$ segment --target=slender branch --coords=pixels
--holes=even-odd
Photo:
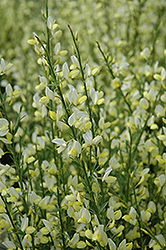
[[[47,27],[47,48],[49,55],[50,53],[50,34],[48,26]],[[48,0],[46,0],[46,21],[48,18]]]
[[[131,130],[129,130],[130,138],[129,153],[129,158],[127,166],[127,183],[126,196],[126,200],[128,203],[129,195],[130,187],[129,189],[130,183],[130,172],[132,164],[132,137]]]
[[[108,60],[103,51],[101,48],[100,44],[98,44],[100,43],[96,41],[98,47],[100,52],[101,52],[101,53],[103,57],[109,72],[110,72],[111,75],[114,80],[115,78],[114,74],[109,64]],[[121,88],[122,87],[117,88],[119,89],[120,93],[122,96],[125,102],[128,107],[130,114],[132,114],[132,112],[133,112],[129,103],[126,98],[126,97],[123,92]]]
[[[109,64],[108,60],[105,55],[99,43],[99,42],[96,41],[98,48],[101,53],[103,57],[107,67],[113,79],[115,79],[114,73],[113,72]]]
[[[49,53],[48,53],[47,49],[46,49],[41,41],[38,36],[35,36],[39,43],[40,43],[46,54],[46,56],[48,63],[49,66],[54,80],[56,87],[58,91],[57,91],[60,96],[63,106],[67,115],[67,118],[71,117],[70,116],[69,112],[66,105],[64,98],[59,85],[58,84],[56,76],[51,62]],[[71,128],[74,138],[75,139],[77,138],[73,127],[68,124],[68,121],[66,122],[69,127]]]
[[[25,250],[24,249],[22,245],[21,240],[18,233],[17,234],[17,229],[10,214],[10,211],[9,211],[7,203],[4,197],[0,194],[0,196],[5,205],[5,207],[7,214],[14,229],[14,233],[16,234],[18,241],[20,245],[21,250]]]
[[[92,132],[93,138],[95,137],[94,126],[92,118],[92,114],[90,105],[88,93],[85,81],[85,78],[83,69],[82,65],[81,58],[79,50],[75,37],[71,28],[69,24],[68,27],[71,33],[73,40],[77,53],[79,64],[82,77],[82,82],[83,80],[85,94],[87,98],[87,102],[88,108],[90,119],[92,126]]]
[[[58,208],[59,212],[59,216],[61,228],[62,237],[63,247],[64,250],[66,249],[66,247],[64,235],[64,226],[62,218],[61,209],[61,205],[60,196],[59,189],[57,186],[57,192],[58,204],[59,210]]]

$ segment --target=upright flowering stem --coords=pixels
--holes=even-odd
[[[159,249],[165,250],[166,248],[166,247],[162,245],[160,241],[158,240],[154,234],[150,229],[145,222],[141,222],[142,226],[143,227],[144,227],[151,237],[151,238],[155,240],[157,244],[162,248]]]
[[[165,12],[165,8],[163,5],[162,9],[160,6],[159,9],[157,19],[156,24],[155,22],[155,27],[153,32],[152,43],[152,47],[151,54],[152,58],[151,60],[151,64],[152,66],[155,60],[156,46],[155,48],[157,40],[159,32],[160,32],[159,27],[161,23],[162,17]]]
[[[4,113],[5,118],[8,120],[9,120],[8,117],[6,110],[5,99],[1,91],[0,92],[0,98],[2,109]]]
[[[88,108],[90,119],[92,126],[92,132],[93,138],[95,137],[94,126],[92,118],[92,115],[90,105],[89,98],[86,85],[85,80],[84,72],[83,69],[82,65],[81,58],[79,50],[75,37],[71,28],[69,24],[68,26],[72,36],[73,40],[77,53],[79,64],[81,72],[83,84],[84,84],[84,88],[85,94],[87,98],[87,102]]]
[[[22,198],[24,205],[24,207],[27,214],[28,211],[28,207],[27,202],[25,196],[25,191],[23,183],[23,166],[22,166],[19,164],[18,164],[15,153],[15,147],[13,142],[13,148],[12,146],[13,150],[13,159],[16,166],[17,166],[19,179],[21,191],[22,193]]]
[[[17,234],[17,229],[15,224],[10,213],[10,210],[8,208],[8,204],[5,198],[0,194],[0,196],[5,205],[6,212],[14,229],[14,231],[17,237],[21,250],[24,250],[21,240],[18,233]]]
[[[151,109],[151,112],[150,112],[149,112],[143,127],[139,135],[135,144],[135,146],[132,152],[132,158],[133,158],[136,152],[138,146],[140,142],[142,135],[145,130],[147,126],[148,121],[151,116],[151,113],[155,108],[158,100],[158,98],[161,94],[162,87],[160,87],[160,89],[157,95],[154,103]]]
[[[47,46],[48,54],[50,54],[50,35],[48,25],[47,27]],[[46,0],[46,21],[48,18],[48,0]]]
[[[109,64],[108,60],[103,51],[99,43],[100,42],[96,42],[99,50],[101,53],[105,62],[109,72],[111,75],[114,80],[115,78],[114,74]],[[125,102],[128,107],[130,114],[132,114],[132,110],[130,105],[126,98],[126,97],[123,93],[120,87],[118,88],[120,92],[120,93],[122,96]]]
[[[59,187],[57,187],[57,192],[58,204],[59,210],[58,208],[59,212],[59,216],[61,228],[62,239],[63,245],[63,249],[65,250],[66,248],[65,240],[64,233],[64,224],[62,218],[62,216],[61,211],[62,213],[61,204],[60,195],[59,191]]]
[[[59,217],[61,228],[62,239],[63,247],[64,250],[66,249],[66,246],[64,234],[64,226],[62,214],[61,199],[61,198],[60,194],[59,189],[61,186],[60,178],[58,174],[56,175],[57,181],[57,197],[58,205]],[[63,187],[64,195],[66,191],[65,190],[64,178],[63,167],[62,157],[60,155],[59,158],[59,164],[56,165],[59,166],[59,170],[60,174],[62,171],[63,184],[62,182]],[[53,145],[53,153],[54,161],[56,162],[58,161],[57,156],[55,151],[55,147]],[[53,122],[51,122],[51,129],[53,137],[54,139],[54,135]],[[52,101],[51,103],[51,108],[52,106]]]
[[[85,174],[86,180],[88,187],[89,191],[88,189],[91,200],[92,199],[95,211],[97,215],[100,222],[101,224],[101,218],[100,220],[98,205],[96,203],[93,193],[91,184],[86,171],[85,167],[84,162],[82,162],[82,166]]]
[[[99,42],[96,41],[98,48],[101,53],[103,57],[107,67],[113,79],[115,78],[114,74],[109,64],[108,60],[103,51],[99,43]]]
[[[50,57],[50,56],[47,50],[43,45],[43,44],[37,35],[36,37],[35,35],[36,38],[39,42],[44,50],[45,51],[48,64],[53,78],[57,89],[57,91],[61,99],[61,101],[65,110],[66,114],[67,114],[67,118],[71,117],[70,116],[70,114],[67,108],[62,92],[59,85],[58,84],[56,76],[51,62]],[[74,137],[75,140],[77,138],[73,127],[68,124],[68,121],[67,124],[71,129],[72,133]]]
[[[38,160],[39,168],[40,177],[38,178],[40,178],[41,188],[42,194],[42,198],[46,197],[45,196],[45,193],[43,181],[43,171],[42,170],[40,157],[37,149],[37,144],[36,147],[36,155]],[[46,211],[45,210],[41,210],[41,213],[44,218],[46,218]]]
[[[135,189],[134,185],[133,188],[134,199],[135,201],[138,214],[138,222],[140,235],[141,237],[140,236],[141,242],[142,248],[143,246],[143,237],[141,227],[140,217],[141,215],[139,207],[137,200]]]
[[[129,130],[130,138],[129,153],[129,158],[127,166],[127,172],[126,170],[127,174],[127,182],[126,197],[126,198],[127,203],[130,195],[129,194],[130,177],[131,167],[133,166],[131,166],[132,164],[132,137],[131,130]]]

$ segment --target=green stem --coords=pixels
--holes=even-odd
[[[141,222],[141,223],[143,227],[142,228],[144,227],[147,232],[148,232],[152,239],[154,239],[161,248],[161,249],[165,250],[166,249],[160,242],[149,228],[144,222]]]
[[[36,153],[39,165],[40,178],[42,190],[42,198],[46,197],[45,196],[44,188],[43,181],[43,175],[41,165],[41,161],[38,153],[37,146],[36,144]]]
[[[61,209],[61,205],[60,196],[59,189],[57,186],[57,192],[58,204],[59,210],[58,208],[59,212],[59,216],[61,228],[62,239],[63,245],[63,249],[65,250],[66,248],[65,240],[64,235],[64,227],[62,218]],[[58,183],[58,180],[57,181]]]
[[[100,223],[101,223],[101,220],[99,214],[99,210],[94,197],[91,184],[88,177],[84,163],[83,161],[82,164],[82,165],[86,180],[88,187],[89,191],[88,189],[90,196],[90,197],[93,202],[94,208],[97,215]]]
[[[28,163],[27,169],[29,181],[31,189],[32,192],[33,190],[32,181],[31,180],[31,176],[29,172],[29,165]]]
[[[40,40],[38,36],[35,36],[36,38],[39,42],[44,50],[45,51],[48,63],[48,64],[50,68],[51,73],[53,77],[57,90],[58,93],[60,97],[64,108],[67,115],[67,118],[71,117],[70,116],[70,114],[67,108],[64,98],[59,85],[58,84],[54,70],[51,62],[49,53],[48,52],[45,47],[44,47],[42,42]],[[77,138],[73,127],[68,124],[68,121],[66,122],[68,126],[69,126],[72,131],[72,133],[74,137],[75,141]]]
[[[132,152],[132,155],[131,155],[133,159],[134,156],[140,141],[143,133],[145,131],[148,121],[151,116],[151,112],[149,112],[145,122],[144,125],[144,126],[141,131],[135,144],[135,146]],[[151,110],[152,112],[156,106],[157,100],[158,102],[158,96],[159,98],[162,88],[161,86],[160,89],[156,97],[155,101]]]
[[[161,8],[160,6],[161,9],[159,9],[158,14],[157,20],[155,25],[154,26],[153,33],[152,44],[151,57],[152,55],[151,64],[152,66],[155,60],[155,55],[156,49],[155,47],[159,33],[160,33],[159,26],[160,26],[162,17],[165,12],[165,7]]]
[[[127,167],[127,183],[126,196],[126,200],[128,204],[129,195],[129,191],[130,179],[131,166],[132,162],[132,137],[131,132],[129,129],[130,133],[130,138],[129,153],[129,159]]]
[[[48,25],[47,27],[47,46],[48,54],[50,54],[50,35]],[[46,0],[46,20],[48,20],[48,0]]]
[[[133,189],[134,197],[135,201],[137,210],[139,216],[138,217],[138,222],[140,235],[141,245],[143,249],[143,237],[141,229],[141,224],[140,220],[141,216],[140,218],[141,215],[137,200],[137,199],[134,186],[133,185]]]
[[[115,79],[114,73],[113,72],[109,64],[108,60],[103,51],[101,48],[100,44],[98,44],[100,43],[96,41],[98,48],[101,53],[103,57],[107,67],[113,79]]]
[[[100,43],[96,41],[98,48],[101,53],[103,57],[109,72],[110,72],[111,75],[114,80],[115,78],[114,74],[109,64],[108,60],[103,51],[101,48],[100,44],[98,44]],[[120,93],[122,96],[125,102],[128,107],[130,114],[132,114],[132,112],[133,112],[129,103],[127,100],[125,94],[124,96],[122,89],[121,91],[121,87],[117,88],[119,89]]]
[[[82,65],[81,58],[79,50],[75,37],[71,28],[69,24],[68,26],[72,36],[73,40],[77,53],[79,64],[82,77],[82,82],[83,80],[85,94],[87,98],[87,104],[89,113],[90,119],[92,126],[92,132],[93,138],[95,137],[94,126],[92,118],[92,114],[90,105],[88,93],[85,81],[85,78],[83,69]]]
[[[89,151],[90,150],[89,161],[89,165],[90,173],[90,177],[92,174],[92,164],[91,160],[92,156],[92,146],[90,145]]]
[[[22,245],[21,240],[17,232],[17,229],[10,214],[10,211],[9,211],[7,203],[5,198],[0,194],[0,196],[5,205],[5,207],[7,214],[14,229],[14,233],[16,234],[18,240],[21,250],[25,250],[24,249]]]
[[[14,137],[12,139],[12,144],[8,147],[10,147],[10,149],[8,148],[12,156],[12,158],[11,156],[12,160],[14,163],[16,167],[17,173],[19,177],[19,182],[22,194],[22,198],[26,214],[27,212],[28,214],[28,207],[27,202],[25,196],[25,191],[22,179],[23,179],[23,165],[19,163],[18,159],[17,158],[17,154],[15,150]]]

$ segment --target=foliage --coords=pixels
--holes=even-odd
[[[0,154],[1,158],[0,169],[0,233],[4,238],[3,243],[4,249],[63,249],[108,249],[112,250],[149,249],[166,249],[166,125],[165,110],[166,96],[166,58],[164,24],[165,1],[140,0],[136,1],[81,1],[45,1],[45,8],[42,12],[42,23],[37,14],[41,6],[32,1],[9,2],[9,6],[6,0],[2,0],[2,7],[0,11],[2,15],[2,38],[0,42],[2,56],[0,64],[0,82],[1,86],[0,99]],[[12,26],[23,39],[18,41],[18,37],[8,32]],[[11,14],[11,19],[5,18],[5,9]],[[17,28],[12,21],[17,16]],[[34,46],[34,52],[30,46]]]

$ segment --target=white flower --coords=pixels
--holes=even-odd
[[[65,62],[62,67],[63,74],[66,79],[70,78],[69,77],[69,70],[67,62]]]
[[[47,27],[50,29],[52,29],[53,21],[52,17],[50,15],[47,20]]]
[[[59,146],[66,147],[66,143],[63,139],[55,138],[57,139],[53,139],[52,142],[58,144]]]
[[[113,207],[111,206],[107,211],[107,218],[110,220],[114,221],[115,220],[114,211]]]
[[[77,233],[76,232],[71,240],[70,239],[69,245],[74,246],[78,243],[79,239],[79,234]]]
[[[44,177],[45,184],[48,189],[53,189],[53,187],[55,187],[56,180],[54,176],[53,175],[47,176],[49,175],[45,176]]]
[[[12,64],[10,63],[6,65],[5,61],[2,57],[1,59],[0,68],[0,75],[6,74],[4,73],[9,70],[12,66]]]
[[[108,242],[108,243],[110,250],[116,250],[116,245],[109,237]]]
[[[161,249],[161,248],[157,242],[155,241],[157,240],[151,239],[149,243],[149,248],[152,248],[153,246],[153,249]],[[158,234],[160,235],[155,235],[155,238],[160,242],[162,246],[165,246],[166,245],[166,241],[162,234]]]
[[[125,239],[119,244],[119,248],[117,249],[122,250],[126,250],[126,239]]]
[[[42,119],[43,118],[47,116],[47,109],[45,105],[42,106],[42,112],[41,110],[42,115]]]
[[[86,63],[85,71],[87,76],[90,76],[91,74],[91,69],[89,65],[87,64]]]
[[[162,66],[161,75],[161,80],[164,81],[166,77],[166,71]]]
[[[28,222],[29,220],[27,216],[25,214],[21,224],[21,230],[23,233],[28,226]]]
[[[86,144],[91,145],[97,145],[98,144],[102,141],[102,137],[98,135],[93,139],[92,132],[91,130],[88,130],[83,136],[84,139]]]
[[[44,83],[46,86],[47,82],[48,82],[46,77],[42,76],[39,75],[39,77],[40,83]]]
[[[8,84],[7,85],[5,89],[5,91],[8,97],[12,97],[12,94],[13,90],[11,84],[10,83]]]
[[[143,59],[148,59],[150,55],[151,52],[149,48],[147,47],[143,49],[144,50],[140,52],[141,57],[145,58]]]
[[[95,91],[95,90],[96,89],[92,88],[90,90],[90,95],[94,104],[96,104],[99,97],[99,91]]]
[[[24,238],[22,242],[22,244],[24,247],[24,249],[28,249],[29,250],[32,245],[32,244],[28,239]]]
[[[54,50],[55,55],[59,55],[58,54],[61,48],[61,43],[59,42],[55,45]]]
[[[101,246],[103,247],[107,245],[107,240],[108,242],[107,235],[104,231],[104,225],[99,225],[97,229],[95,231],[93,235],[92,239],[98,241]]]
[[[15,187],[11,187],[10,189],[9,187],[10,195],[12,197],[9,198],[8,196],[8,203],[9,201],[16,202],[19,197],[19,193],[16,191],[17,190],[13,188]]]
[[[34,192],[33,190],[30,194],[29,198],[31,203],[38,203],[41,199],[41,197]]]
[[[141,98],[140,103],[140,108],[143,109],[148,109],[149,105],[149,103],[145,98]]]
[[[0,181],[0,192],[2,196],[4,196],[8,193],[8,189],[6,187],[3,183],[4,182]]]
[[[148,210],[144,211],[146,210],[142,210],[141,213],[141,217],[142,221],[149,221],[149,220],[151,216],[151,214]]]
[[[85,208],[82,208],[80,211],[80,217],[78,221],[79,223],[86,224],[90,222],[91,220],[91,215],[89,211]]]
[[[106,171],[102,179],[103,182],[106,178],[107,176],[108,178],[108,176],[113,169],[111,168],[113,167],[108,167],[106,170]]]
[[[45,142],[43,138],[38,136],[37,138],[38,142],[42,149],[43,147],[43,150],[45,146]]]
[[[111,158],[109,161],[109,166],[113,167],[111,168],[113,169],[117,169],[121,166],[120,165],[118,161],[115,156],[115,155],[112,157]]]
[[[46,86],[45,93],[47,97],[48,95],[49,99],[51,99],[53,102],[55,98],[55,95],[53,91],[51,90]]]
[[[45,226],[48,230],[50,233],[52,229],[53,231],[53,224],[47,220],[43,219],[42,220],[42,221]]]
[[[83,111],[80,111],[76,112],[76,113],[79,120],[83,122],[84,121],[90,120],[89,119],[89,117],[87,112]],[[76,111],[76,109],[74,110]]]
[[[15,244],[11,241],[4,241],[2,244],[6,247],[8,248],[6,249],[16,249],[16,248]]]
[[[4,154],[4,151],[0,148],[0,157],[1,159]]]
[[[67,144],[63,139],[57,138],[55,139],[53,139],[52,142],[57,144],[61,147],[58,148],[58,153],[60,153],[65,149]]]
[[[100,91],[95,91],[94,87],[93,89],[92,87],[90,90],[90,96],[92,100],[95,105],[99,105],[103,103],[104,103],[105,100],[102,98],[103,94],[103,92],[102,91],[98,92]]]
[[[75,67],[79,67],[79,62],[76,56],[74,55],[72,55],[71,58],[72,62]]]
[[[87,143],[91,145],[92,141],[92,133],[90,129],[89,131],[87,131],[84,135],[83,133],[83,137],[85,141],[85,143]]]
[[[165,115],[165,111],[163,107],[159,104],[158,104],[155,109],[155,114],[156,112],[157,117],[164,117]]]
[[[151,213],[155,213],[156,211],[156,206],[154,202],[152,201],[151,200],[148,204],[148,209],[147,210]]]
[[[69,102],[74,104],[75,106],[77,103],[78,95],[77,91],[72,85],[68,84],[68,86],[70,90],[68,96]]]
[[[9,130],[9,129],[8,126],[9,128],[9,123],[6,119],[2,118],[0,118],[0,136],[3,136],[7,134]]]
[[[94,145],[98,145],[102,140],[102,137],[98,135],[92,140],[92,144]]]
[[[76,120],[76,116],[74,112],[68,119],[68,123],[70,126],[74,126],[73,125]]]
[[[78,156],[81,152],[81,146],[79,142],[75,140],[74,139],[73,144],[69,152],[67,153],[71,156],[74,157]]]
[[[33,102],[32,106],[35,108],[42,106],[41,105],[40,101],[39,103],[40,97],[38,93],[34,93],[36,94],[33,96]]]

